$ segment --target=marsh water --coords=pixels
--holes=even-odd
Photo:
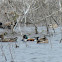
[[[8,42],[4,43],[6,42],[2,43],[4,42],[0,42],[0,62],[5,62],[5,59],[4,55],[2,53],[1,46],[2,48],[4,53],[7,59],[7,61],[6,62],[12,62],[10,61],[19,62],[62,62],[62,43],[60,43],[61,36],[61,32],[60,27],[56,28],[55,29],[55,34],[52,29],[50,29],[50,33],[54,35],[49,36],[51,37],[47,36],[49,43],[36,44],[38,43],[36,41],[30,42],[24,42],[20,40],[22,40],[22,36],[18,36],[17,35],[18,39],[16,43],[14,42],[10,42],[6,43]],[[30,33],[31,34],[33,32],[34,33],[34,27],[21,27],[22,30],[21,30],[23,34]],[[38,36],[42,37],[42,34],[47,34],[45,33],[46,31],[46,27],[38,27],[38,30],[40,34]],[[28,37],[32,37],[33,36],[34,38],[35,34],[34,34],[33,34]],[[20,47],[16,48],[15,48],[15,44],[16,44]],[[4,32],[3,31],[3,29],[0,29],[0,31]],[[18,32],[17,30],[18,28],[15,30]]]

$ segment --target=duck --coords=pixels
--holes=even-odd
[[[39,40],[37,37],[37,43],[48,43],[48,39],[45,37],[44,38],[40,38]]]
[[[16,42],[17,41],[17,37],[13,38],[6,38],[2,39],[2,42]]]
[[[22,41],[35,41],[35,39],[33,38],[28,38],[28,36],[27,35],[23,35],[23,37]]]
[[[59,26],[56,24],[50,24],[48,25],[50,28],[54,27],[52,28],[57,28]]]

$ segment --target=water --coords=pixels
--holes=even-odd
[[[51,36],[51,38],[47,37],[49,41],[49,43],[46,44],[37,44],[37,42],[35,41],[34,42],[27,42],[27,43],[25,43],[21,41],[22,37],[20,36],[18,37],[18,40],[17,40],[18,42],[17,42],[17,45],[19,45],[19,48],[15,48],[15,43],[14,42],[12,43],[9,42],[9,43],[2,43],[3,46],[3,49],[6,56],[7,60],[6,62],[11,62],[12,59],[11,59],[11,55],[9,50],[9,44],[10,44],[11,51],[13,58],[14,62],[62,62],[62,43],[59,43],[61,38],[60,28],[55,29],[55,31],[56,33],[53,36]],[[5,62],[5,59],[4,56],[2,55],[1,48],[0,48],[0,62]],[[50,39],[52,44],[52,48],[51,48]],[[39,27],[39,30],[41,30],[41,28]],[[0,45],[1,45],[1,42],[0,42]],[[26,47],[26,44],[27,44],[27,47]],[[1,47],[1,46],[0,46]]]

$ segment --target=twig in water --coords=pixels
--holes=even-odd
[[[25,41],[25,44],[27,48],[28,46],[27,41]]]
[[[13,56],[11,52],[10,44],[8,42],[9,49],[11,56],[11,62],[14,62]]]
[[[3,50],[3,46],[1,42],[1,51],[2,51],[2,55],[5,57],[5,62],[7,61],[7,59]],[[1,41],[2,42],[2,41]]]
[[[52,49],[52,45],[51,40],[50,38],[50,43]]]
[[[47,34],[49,34],[49,28],[47,22],[47,20],[45,18],[47,30]]]
[[[55,30],[52,23],[51,18],[50,16],[50,23],[52,24],[52,28],[55,34]]]

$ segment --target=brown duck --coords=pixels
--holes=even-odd
[[[1,41],[3,42],[16,42],[17,41],[17,37],[13,38],[6,38]]]
[[[45,37],[43,38],[41,38],[37,40],[37,43],[48,43],[48,39]]]

